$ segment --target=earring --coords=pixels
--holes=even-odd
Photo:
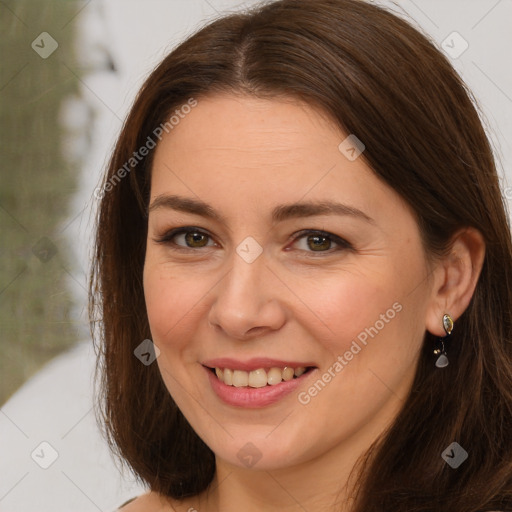
[[[451,334],[453,330],[454,324],[453,320],[450,315],[446,314],[443,317],[443,326],[447,336],[438,339],[438,346],[433,350],[434,354],[439,356],[436,361],[436,367],[441,368],[448,366],[449,363],[445,349],[444,342]]]

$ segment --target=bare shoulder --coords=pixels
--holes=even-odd
[[[178,512],[182,510],[182,506],[179,502],[162,497],[160,494],[153,492],[149,492],[142,495],[129,502],[125,505],[118,509],[121,512]]]
[[[148,492],[130,501],[119,508],[119,512],[136,512],[144,510],[153,511],[159,510],[157,508],[153,508],[158,504],[154,502],[156,497],[153,492]]]

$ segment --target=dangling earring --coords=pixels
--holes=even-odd
[[[448,366],[449,362],[446,353],[445,349],[444,342],[451,334],[453,330],[454,324],[453,320],[450,315],[446,314],[443,317],[443,326],[446,333],[446,336],[442,338],[439,338],[438,342],[439,346],[434,349],[434,354],[439,356],[436,361],[436,367],[441,368]]]

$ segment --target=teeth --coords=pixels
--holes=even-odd
[[[264,369],[257,369],[249,373],[248,384],[251,387],[256,388],[263,387],[267,385],[267,375]]]
[[[271,368],[266,376],[268,385],[275,385],[281,382],[282,380],[282,370],[279,368],[273,367],[275,368]]]
[[[234,370],[233,373],[232,384],[236,387],[243,387],[248,386],[249,379],[249,375],[247,371]]]
[[[294,369],[290,367],[286,367],[283,369],[282,376],[284,381],[288,381],[293,379],[294,375]]]
[[[228,385],[233,385],[233,372],[231,369],[225,368],[223,372],[224,375],[223,376],[224,383]]]
[[[306,367],[300,367],[296,368],[288,367],[281,368],[273,367],[267,370],[261,368],[248,372],[241,370],[234,370],[227,368],[214,368],[218,379],[228,385],[239,387],[247,387],[257,388],[264,387],[268,385],[273,386],[285,381],[290,381],[295,377],[299,377],[305,373]]]
[[[306,368],[303,367],[299,367],[295,369],[294,373],[296,377],[300,377],[304,372],[305,374]]]

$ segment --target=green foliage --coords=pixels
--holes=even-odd
[[[77,330],[72,317],[72,299],[66,285],[69,269],[73,267],[62,229],[69,212],[68,203],[77,183],[77,170],[63,159],[61,149],[62,130],[59,124],[59,109],[66,96],[79,90],[73,44],[79,10],[84,4],[67,0],[47,0],[43,1],[11,0],[0,3],[0,52],[2,60],[0,71],[0,128],[2,133],[0,151],[0,229],[2,240],[0,248],[0,404],[4,403],[15,390],[47,361],[76,342]],[[58,48],[46,58],[42,58],[31,46],[43,31],[49,33],[58,43]]]

